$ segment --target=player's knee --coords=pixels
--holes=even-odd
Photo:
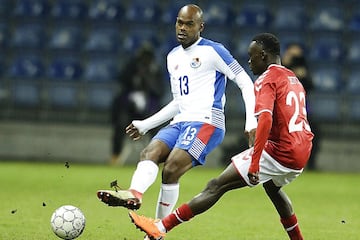
[[[209,192],[211,194],[218,193],[220,189],[221,185],[220,187],[218,180],[215,178],[213,179],[211,179],[208,183],[206,188],[205,191]]]
[[[148,152],[147,148],[144,148],[140,153],[140,159],[143,160],[148,159],[146,157]]]
[[[163,169],[162,176],[162,182],[168,184],[177,183],[179,180],[181,176],[178,167],[173,164],[166,164]]]
[[[153,141],[142,150],[140,154],[140,159],[143,160],[151,160],[157,163],[159,163],[164,162],[170,151],[170,149],[163,143],[159,141]]]
[[[161,154],[161,150],[159,149],[147,146],[140,152],[140,159],[143,160],[153,160],[154,162],[158,162],[159,157]]]
[[[271,196],[272,195],[277,194],[280,188],[275,186],[273,182],[271,181],[264,183],[263,186],[264,189],[267,194],[267,195]]]

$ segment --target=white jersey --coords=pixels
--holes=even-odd
[[[167,55],[167,66],[170,77],[172,94],[174,99],[178,105],[179,109],[179,113],[174,117],[171,123],[190,121],[198,121],[208,123],[218,128],[225,129],[225,123],[224,108],[226,100],[225,93],[227,79],[233,80],[240,73],[244,70],[238,62],[223,45],[204,38],[201,38],[191,46],[185,49],[181,46],[176,47]]]

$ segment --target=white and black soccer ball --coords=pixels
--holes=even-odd
[[[86,220],[84,215],[80,209],[74,206],[68,205],[64,205],[55,210],[51,217],[51,221],[50,221],[53,232],[59,237],[63,239],[69,240],[74,239],[80,236],[85,228]]]

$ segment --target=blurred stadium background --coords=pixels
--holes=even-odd
[[[166,52],[175,45],[174,24],[179,7],[192,1],[137,0],[0,0],[0,158],[8,160],[17,159],[55,161],[71,161],[105,163],[110,155],[110,140],[109,105],[118,85],[116,77],[126,60],[143,41],[149,41],[155,46],[158,61],[165,67]],[[206,26],[203,36],[222,42],[230,50],[243,66],[247,68],[247,47],[252,36],[259,32],[273,32],[279,36],[283,49],[289,42],[297,42],[305,47],[315,88],[309,97],[312,115],[321,125],[320,151],[316,163],[318,170],[331,171],[360,171],[359,149],[360,139],[360,67],[360,2],[356,0],[303,0],[232,0],[226,1],[208,0],[196,1],[204,10]],[[227,114],[227,135],[222,147],[212,155],[214,159],[220,159],[226,146],[234,143],[242,133],[244,108],[238,104],[242,101],[238,90],[230,84],[228,93]],[[129,154],[129,163],[137,160],[138,154]],[[221,160],[213,160],[209,165],[221,165]],[[142,145],[128,145],[135,148],[132,153],[137,152]],[[164,102],[169,98],[165,93]]]

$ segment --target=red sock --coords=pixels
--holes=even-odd
[[[172,213],[164,218],[163,217],[162,222],[167,231],[169,231],[173,228],[181,223],[189,220],[194,216],[191,209],[187,204],[183,204]]]
[[[295,214],[294,214],[288,218],[281,218],[281,222],[283,225],[289,236],[291,240],[303,240],[303,237],[300,230],[297,219]]]

